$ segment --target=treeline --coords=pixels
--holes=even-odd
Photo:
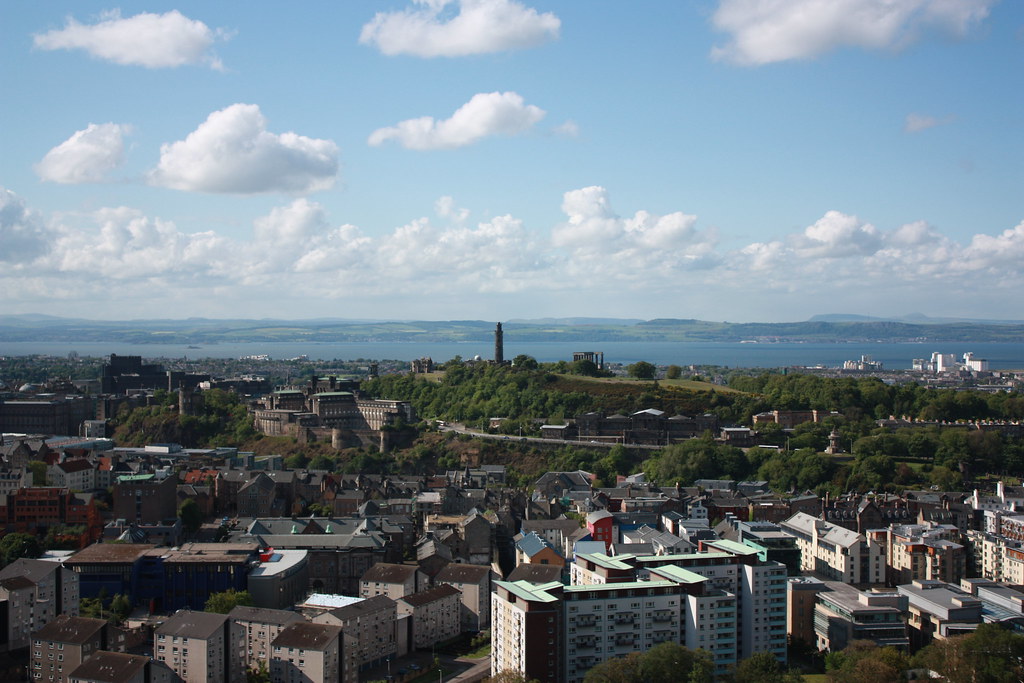
[[[751,376],[732,376],[729,383],[732,388],[759,395],[774,410],[833,410],[841,413],[849,420],[886,418],[890,416],[907,416],[922,420],[948,421],[993,419],[1004,420],[1024,420],[1024,397],[1018,392],[988,392],[927,388],[916,384],[888,385],[876,378],[825,378],[807,374],[784,374],[774,372]]]
[[[258,436],[247,408],[241,397],[233,392],[215,389],[201,393],[202,403],[197,415],[179,415],[177,408],[177,395],[161,390],[156,391],[154,397],[155,405],[128,410],[126,406],[113,420],[114,429],[113,438],[119,445],[140,446],[152,443],[177,443],[187,447],[237,446]]]

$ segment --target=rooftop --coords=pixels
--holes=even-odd
[[[66,643],[74,643],[78,644],[85,643],[98,633],[108,623],[103,619],[60,615],[55,619],[48,623],[33,634],[34,639]]]
[[[310,650],[323,650],[333,641],[337,639],[342,630],[340,626],[307,622],[296,622],[287,626],[272,642],[273,647],[279,647],[296,648]]]
[[[228,620],[229,615],[195,611],[183,610],[178,612],[155,630],[156,635],[167,635],[188,638],[208,639]]]
[[[132,678],[148,664],[151,658],[145,656],[103,651],[98,651],[69,673],[69,678],[107,683],[121,683]]]

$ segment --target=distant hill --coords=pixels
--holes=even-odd
[[[808,322],[901,322],[932,325],[967,323],[985,325],[1024,325],[1024,321],[1014,320],[1001,320],[958,318],[942,318],[930,317],[920,313],[912,313],[899,317],[875,317],[853,314],[824,314],[812,316]]]
[[[857,320],[845,320],[839,314],[816,316],[809,321],[774,323],[733,323],[670,318],[647,320],[595,318],[548,318],[532,320],[509,320],[503,324],[506,342],[568,341],[584,343],[649,341],[762,342],[852,342],[875,341],[904,342],[1019,342],[1024,336],[1024,322],[971,322],[930,320],[926,323],[856,316]],[[220,320],[197,318],[177,320],[98,321],[27,315],[0,315],[0,342],[57,342],[78,341],[180,344],[204,344],[254,342],[477,342],[493,340],[495,321],[469,320],[441,321],[404,321],[321,319],[312,320],[244,319]]]

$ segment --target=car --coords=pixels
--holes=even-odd
[[[423,667],[416,663],[414,663],[409,666],[409,669],[415,672],[417,671],[421,671]]]

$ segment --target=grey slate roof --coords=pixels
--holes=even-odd
[[[272,642],[273,647],[281,647],[323,651],[332,641],[338,638],[342,630],[340,626],[307,622],[296,622],[287,626]]]
[[[155,634],[191,638],[206,639],[211,637],[228,620],[228,615],[184,610],[174,615],[155,630]]]

